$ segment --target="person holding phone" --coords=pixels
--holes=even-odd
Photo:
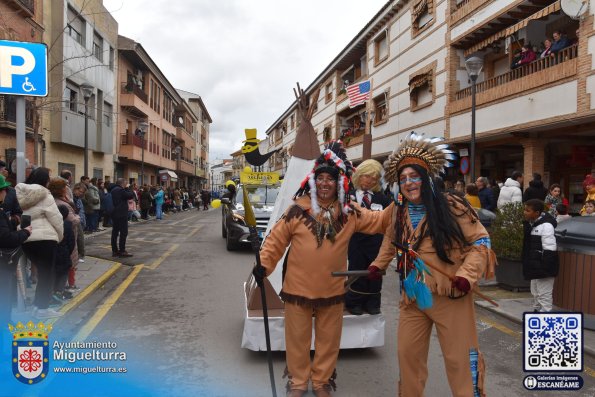
[[[0,175],[0,249],[2,252],[0,256],[0,324],[6,324],[11,321],[10,316],[11,314],[13,293],[16,286],[15,272],[18,261],[18,254],[11,258],[12,251],[20,246],[28,239],[32,232],[32,227],[26,224],[26,217],[23,216],[20,230],[17,230],[2,207],[4,201],[10,184],[5,179],[3,175]]]

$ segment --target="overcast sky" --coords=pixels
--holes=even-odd
[[[103,4],[119,23],[119,33],[140,43],[174,87],[195,93],[201,96],[213,121],[210,132],[210,158],[230,158],[229,154],[241,147],[245,128],[258,128],[258,138],[264,139],[266,130],[294,101],[293,90],[297,81],[304,90],[380,9],[388,0],[295,0],[104,0]]]

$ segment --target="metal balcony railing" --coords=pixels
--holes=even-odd
[[[538,59],[530,64],[527,64],[503,74],[489,79],[476,84],[476,93],[480,93],[516,80],[521,79],[532,74],[552,67],[573,59],[577,58],[578,54],[578,45],[576,44],[562,50],[557,53],[547,57]],[[471,96],[471,86],[457,92],[455,96],[456,101]]]
[[[148,95],[139,87],[135,84],[131,82],[127,82],[129,83],[122,83],[122,93],[132,93],[143,101],[143,102],[148,103]]]
[[[6,95],[0,95],[0,123],[5,122],[16,123],[16,99],[14,96]],[[33,103],[27,99],[25,107],[25,121],[26,127],[33,128],[33,122],[34,110]]]

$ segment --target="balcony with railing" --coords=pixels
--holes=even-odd
[[[548,84],[574,76],[577,72],[578,48],[576,44],[562,50],[555,54],[538,60],[476,84],[476,104],[479,105],[499,100],[517,94],[529,91]],[[471,108],[471,86],[455,93],[454,100],[449,106],[451,114]]]
[[[137,85],[131,82],[125,82],[121,84],[121,97],[120,101],[122,106],[134,106],[140,109],[143,109],[148,106],[148,95]],[[141,99],[142,103],[137,103],[137,99]]]
[[[0,95],[0,127],[12,129],[16,129],[16,97],[9,95]],[[33,126],[34,112],[35,112],[33,103],[26,99],[25,110],[25,125],[28,132],[32,132]]]

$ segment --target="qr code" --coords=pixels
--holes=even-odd
[[[583,338],[582,329],[582,313],[524,313],[524,332],[523,339],[524,371],[582,371],[583,362],[582,357]]]

